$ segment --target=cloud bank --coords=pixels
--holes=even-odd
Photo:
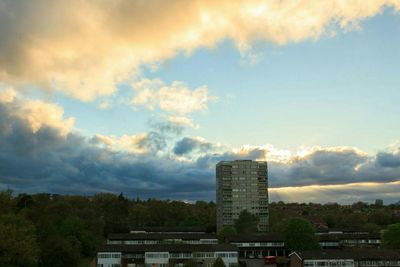
[[[318,200],[318,196],[325,196],[321,201],[337,201],[337,196],[353,196],[343,201],[360,200],[371,200],[379,196],[388,201],[397,201],[400,176],[400,146],[372,155],[352,147],[336,147],[330,148],[314,147],[293,152],[275,148],[271,145],[257,146],[244,146],[238,149],[234,149],[207,141],[200,137],[185,136],[185,127],[167,120],[151,120],[148,132],[131,135],[117,136],[97,135],[91,138],[84,137],[73,130],[74,118],[65,118],[62,108],[54,104],[36,100],[24,99],[7,90],[0,92],[0,189],[12,188],[18,192],[46,192],[70,194],[90,194],[98,192],[123,192],[131,196],[167,198],[192,200],[201,199],[213,200],[215,196],[215,164],[221,160],[246,159],[269,160],[269,183],[273,200],[291,200],[297,193],[298,201]]]
[[[399,0],[386,0],[310,1],[306,0],[288,1],[275,0],[265,1],[254,0],[246,1],[167,1],[87,0],[56,1],[48,0],[26,1],[0,0],[0,82],[17,87],[32,85],[49,90],[56,90],[81,100],[88,101],[100,96],[106,96],[114,93],[118,84],[123,81],[130,80],[135,76],[142,65],[153,65],[159,62],[173,57],[179,52],[190,53],[200,47],[213,47],[225,39],[231,39],[243,55],[247,54],[253,42],[262,40],[282,45],[333,34],[337,31],[354,29],[362,20],[380,13],[386,8],[391,8],[397,12],[400,10]]]

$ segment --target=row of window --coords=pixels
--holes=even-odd
[[[97,257],[100,258],[121,258],[121,254],[119,253],[98,253]]]
[[[169,253],[167,252],[165,253],[146,253],[146,258],[167,258],[169,257]]]
[[[203,252],[198,252],[194,254],[194,257],[197,258],[215,258],[215,254],[213,252],[201,253]]]
[[[304,263],[304,267],[334,267],[332,266],[339,267],[354,267],[354,261],[352,260],[305,260]]]
[[[170,253],[170,258],[181,259],[188,259],[193,257],[192,253]]]
[[[174,244],[178,243],[187,244],[216,244],[218,243],[218,239],[212,239],[196,240],[192,240],[172,239],[165,239],[163,240],[111,240],[107,241],[108,244],[117,245],[125,244],[126,245],[131,245],[152,244]]]
[[[394,260],[390,261],[362,261],[356,262],[355,266],[360,267],[367,267],[378,266],[376,267],[385,266],[400,266],[400,261],[397,261]]]
[[[284,242],[258,242],[250,243],[234,242],[233,244],[237,245],[239,247],[284,247]]]
[[[216,257],[227,258],[236,258],[237,256],[237,252],[223,253],[225,252],[220,253],[222,252],[217,252],[215,253]]]
[[[346,239],[342,240],[343,243],[352,244],[360,244],[369,243],[376,244],[380,243],[380,240],[378,239],[369,239],[371,240],[365,239]]]
[[[144,255],[142,254],[124,254],[122,258],[129,258],[142,259],[145,257],[149,259],[160,259],[165,258],[163,259],[169,258],[180,259],[203,258],[214,258],[218,257],[227,258],[237,258],[237,252],[232,252],[228,253],[222,252],[201,252],[191,253],[185,252],[179,253],[157,252],[149,252]],[[116,258],[120,258],[121,254],[102,253],[98,253],[98,259]]]

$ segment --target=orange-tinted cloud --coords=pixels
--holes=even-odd
[[[188,53],[199,47],[212,47],[225,39],[232,39],[240,51],[245,54],[254,40],[265,40],[282,45],[291,42],[299,42],[306,39],[316,39],[325,34],[333,34],[336,28],[348,30],[365,18],[379,14],[385,6],[400,9],[399,0],[353,0],[341,1],[337,0],[317,1],[302,0],[238,1],[136,1],[122,0],[54,1],[50,0],[22,1],[0,0],[0,81],[17,87],[32,84],[49,89],[56,89],[81,100],[87,101],[99,96],[109,95],[115,92],[118,83],[135,75],[141,64],[152,64],[172,57],[182,50]]]

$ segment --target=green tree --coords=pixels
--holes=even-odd
[[[391,216],[391,214],[387,211],[384,209],[377,209],[379,210],[374,210],[369,216],[369,220],[373,223],[383,226],[388,225],[390,224]]]
[[[386,248],[395,249],[400,249],[400,223],[396,223],[398,224],[393,224],[388,226],[387,230],[383,232],[382,237],[382,246]]]
[[[236,235],[237,233],[235,228],[229,225],[225,225],[218,233],[218,239],[220,243],[224,243],[227,236]]]
[[[14,201],[12,195],[12,190],[8,189],[10,190],[2,191],[0,193],[0,214],[12,213],[14,206]]]
[[[337,221],[335,216],[332,214],[326,214],[328,215],[324,216],[324,219],[326,223],[329,228],[335,227],[337,225]]]
[[[226,266],[221,257],[218,257],[214,262],[212,266],[213,267],[226,267]]]
[[[300,250],[311,250],[320,248],[317,237],[316,237],[314,229],[310,222],[301,218],[294,218],[290,220],[285,229],[285,238],[286,244],[289,249],[293,251]]]
[[[189,260],[185,262],[183,266],[186,267],[197,267],[197,264],[195,260],[193,259],[189,259]]]
[[[254,233],[258,232],[258,228],[259,218],[258,216],[250,213],[246,210],[244,210],[240,212],[238,219],[236,219],[234,223],[235,225],[236,231],[241,234],[244,233]]]
[[[38,246],[36,240],[35,228],[32,224],[19,216],[12,214],[7,215],[0,216],[0,266],[15,266],[22,267],[35,266],[38,259]]]
[[[76,266],[80,258],[80,243],[76,240],[72,240],[72,238],[66,239],[55,236],[42,242],[41,252],[42,251],[40,262],[40,266],[47,267],[72,267]]]
[[[367,216],[361,213],[350,213],[344,215],[343,218],[344,227],[350,227],[348,226],[355,227],[361,227],[365,224],[367,223]]]
[[[379,233],[380,229],[381,228],[377,225],[373,223],[367,223],[363,226],[363,230],[364,230],[370,233]]]

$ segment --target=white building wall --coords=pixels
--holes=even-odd
[[[164,264],[168,264],[169,262],[169,253],[167,252],[146,252],[145,255],[145,263],[146,265],[150,265],[154,264],[164,266]]]
[[[354,260],[350,259],[324,259],[322,260],[304,260],[304,267],[311,267],[328,266],[347,267],[355,267]]]
[[[116,267],[121,265],[121,253],[119,252],[101,252],[97,253],[97,266],[102,267]]]
[[[238,263],[238,253],[236,252],[229,251],[227,252],[215,252],[215,256],[216,258],[221,257],[221,258],[224,262],[225,266],[229,267],[230,266],[237,265]]]

